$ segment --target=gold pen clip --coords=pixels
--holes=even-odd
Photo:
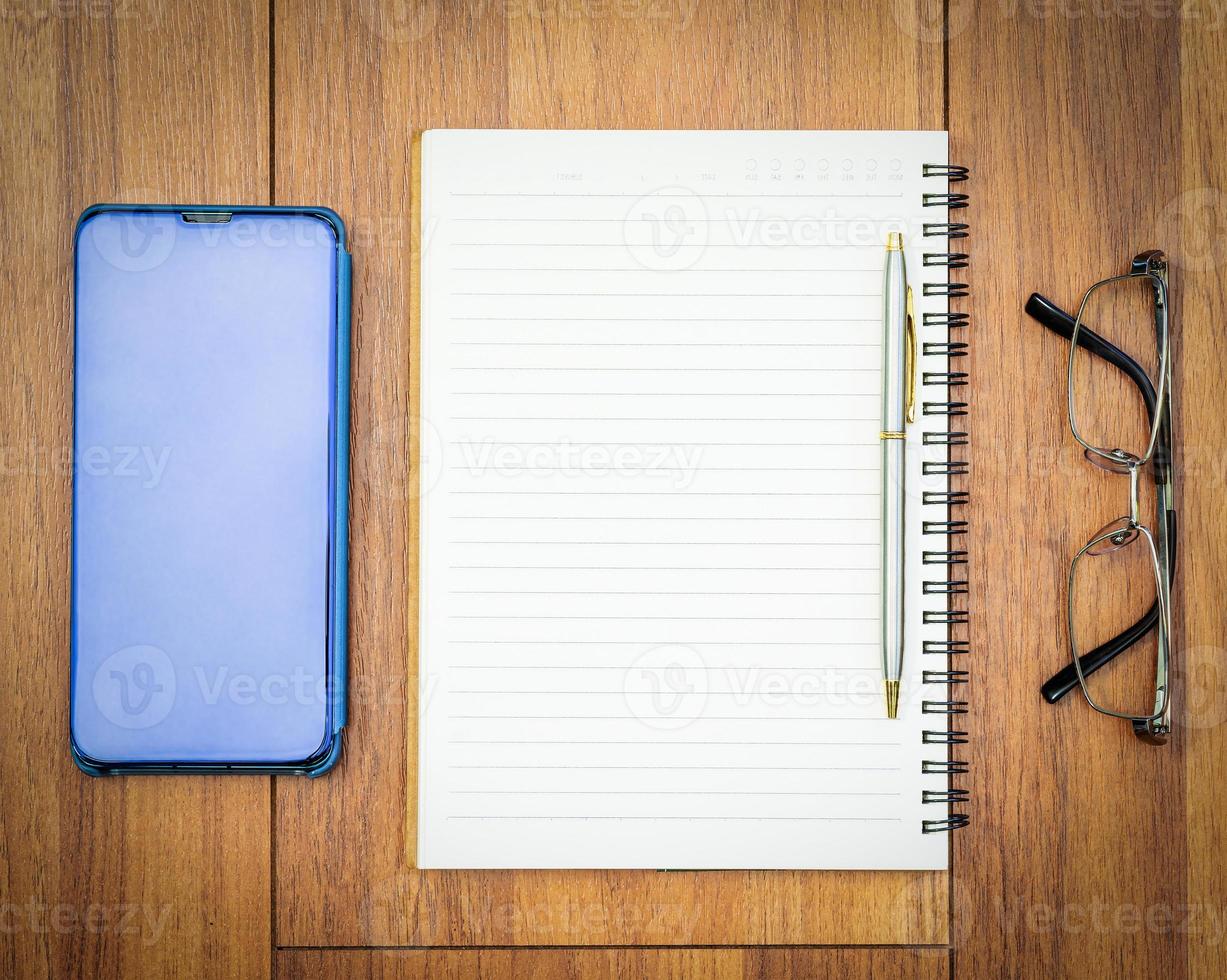
[[[914,312],[913,290],[909,285],[906,292],[906,310],[905,315],[906,323],[905,340],[906,402],[906,421],[911,424],[915,421],[917,342],[917,336]]]

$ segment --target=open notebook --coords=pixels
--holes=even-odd
[[[950,814],[951,741],[947,712],[961,709],[947,626],[962,554],[952,540],[949,445],[963,442],[945,423],[962,410],[951,390],[949,327],[964,316],[948,312],[948,266],[960,267],[947,193],[947,134],[935,132],[722,132],[430,131],[422,139],[419,863],[422,867],[747,868],[945,868]],[[885,720],[880,663],[880,362],[884,245],[888,231],[902,231],[920,326],[923,411],[908,436],[906,655],[899,720]]]

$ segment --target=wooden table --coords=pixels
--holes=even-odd
[[[1225,460],[1227,195],[1223,86],[1227,83],[1227,9],[1180,0],[948,0],[925,0],[864,3],[666,0],[484,0],[380,5],[376,0],[9,0],[0,9],[5,80],[0,205],[4,219],[2,417],[0,694],[0,976],[559,977],[1220,977],[1227,973],[1227,798],[1219,773],[1227,748]],[[412,684],[416,522],[410,469],[413,132],[442,127],[950,128],[954,160],[972,165],[972,468],[972,826],[953,837],[952,874],[419,872],[411,866]],[[94,200],[329,204],[350,224],[354,257],[351,640],[353,685],[345,759],[323,780],[247,778],[86,779],[67,754],[71,232],[76,213]],[[1121,488],[1081,463],[1066,432],[1060,390],[1063,350],[1021,313],[1032,288],[1065,302],[1148,246],[1163,246],[1174,259],[1177,429],[1183,448],[1177,653],[1180,727],[1168,748],[1147,749],[1073,697],[1056,709],[1040,703],[1037,685],[1065,659],[1061,583],[1070,552],[1120,506]]]

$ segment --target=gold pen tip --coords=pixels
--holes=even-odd
[[[884,680],[886,713],[888,719],[897,719],[900,687],[900,681],[896,680]]]
[[[886,247],[888,251],[901,251],[903,247],[903,241],[901,232],[889,232],[887,238]]]

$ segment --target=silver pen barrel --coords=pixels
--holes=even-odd
[[[905,431],[908,410],[907,285],[902,235],[890,232],[887,240],[883,290],[881,435],[881,529],[880,566],[882,579],[881,638],[882,664],[887,716],[897,718],[904,640],[904,522],[906,472]]]

